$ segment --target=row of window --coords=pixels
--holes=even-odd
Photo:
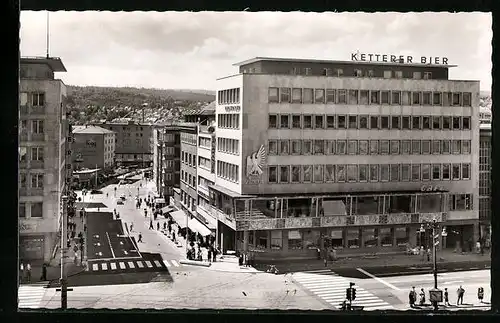
[[[218,114],[217,116],[217,120],[218,128],[239,129],[239,123],[240,115],[238,114]]]
[[[355,105],[359,104],[366,105],[373,104],[378,105],[382,104],[393,105],[455,106],[471,106],[472,92],[452,92],[390,91],[373,90],[333,89],[293,88],[284,87],[280,88],[276,87],[269,87],[268,98],[269,103],[324,104],[346,104]]]
[[[24,173],[20,173],[20,188],[32,188],[43,189],[44,187],[44,174],[42,173],[34,173],[28,174]],[[31,185],[32,186],[28,187],[28,178],[32,179],[31,180]]]
[[[182,190],[181,191],[181,201],[189,211],[190,210],[194,212],[196,211],[196,200],[193,198],[187,193]]]
[[[35,134],[43,134],[44,132],[44,120],[30,120],[31,128],[31,132]],[[21,132],[29,131],[28,130],[28,120],[21,120]]]
[[[181,180],[190,186],[194,189],[195,189],[196,185],[196,176],[194,176],[183,170],[181,170]]]
[[[268,147],[269,155],[346,155],[380,155],[399,155],[440,154],[471,154],[471,140],[325,140],[321,139],[317,140],[298,140],[268,140]]]
[[[197,134],[185,133],[184,132],[180,134],[181,142],[182,142],[193,145],[197,145]]]
[[[20,95],[20,106],[24,106],[28,105],[35,106],[44,106],[45,104],[45,93],[38,92],[32,93],[25,92],[21,92]]]
[[[452,164],[379,164],[319,165],[290,165],[268,166],[268,183],[312,183],[355,182],[388,182],[413,181],[417,182],[421,181],[440,180],[470,180],[471,172],[471,164],[467,163],[456,163]]]
[[[220,161],[217,161],[217,176],[224,179],[235,183],[239,183],[239,166],[222,161],[218,160]]]
[[[43,162],[44,160],[44,147],[30,147],[29,152],[30,150],[30,156],[28,156],[28,147],[24,147],[22,145],[19,149],[19,154],[20,162],[27,162],[28,158],[30,157],[32,161],[38,161]]]
[[[198,182],[199,186],[201,186],[208,190],[208,186],[212,185],[216,184],[215,183],[201,176],[198,176]]]
[[[199,159],[198,166],[205,168],[206,170],[210,170],[211,168],[211,160],[207,158],[200,156],[197,158]]]
[[[239,155],[239,140],[235,139],[225,138],[218,137],[220,138],[217,138],[217,148],[219,152],[227,153],[230,154]]]
[[[408,116],[352,115],[306,115],[296,114],[292,115],[286,114],[270,114],[268,127],[272,129],[280,128],[283,129],[366,129],[377,130],[381,129],[414,130],[471,130],[471,117],[467,116],[420,116],[418,115]]]
[[[221,90],[217,91],[217,99],[218,104],[236,104],[240,102],[240,88],[235,88],[231,89]]]
[[[211,139],[209,138],[203,137],[199,137],[199,145],[200,147],[211,148]]]
[[[196,155],[194,154],[189,153],[185,151],[182,151],[181,156],[181,162],[188,165],[192,167],[196,167]]]
[[[413,79],[422,79],[427,80],[432,79],[432,72],[410,71],[377,70],[357,68],[347,68],[350,72],[344,73],[344,68],[328,68],[318,69],[294,67],[288,72],[292,75],[304,75],[308,76],[313,75],[329,76],[342,77],[342,76],[351,77],[388,78],[395,78],[400,79],[404,78]],[[249,73],[255,73],[255,68],[250,68]],[[379,55],[387,58],[383,62],[388,62],[387,57],[389,55]],[[390,62],[402,62],[397,59],[395,60]],[[243,73],[247,73],[245,69]]]

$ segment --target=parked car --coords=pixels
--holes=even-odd
[[[124,201],[125,201],[126,197],[125,194],[121,194],[120,197],[121,200]]]

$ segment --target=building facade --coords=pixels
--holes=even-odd
[[[193,123],[185,123],[183,128],[180,133],[181,148],[180,183],[180,202],[181,210],[192,217],[196,216],[197,202],[197,133],[197,124]]]
[[[420,224],[434,220],[449,231],[439,246],[468,249],[478,239],[479,125],[479,81],[448,80],[448,69],[454,66],[393,63],[353,62],[263,58],[256,58],[238,64],[239,74],[219,79],[216,110],[217,126],[216,176],[214,185],[209,187],[213,214],[219,224],[218,241],[224,250],[260,250],[259,256],[312,257],[318,248],[329,246],[338,248],[340,252],[361,252],[377,250],[400,250],[408,246],[429,245],[432,240],[430,232],[420,233]]]
[[[153,163],[153,150],[154,146],[153,137],[153,127],[151,124],[143,123],[139,123],[132,121],[127,122],[113,123],[103,123],[93,124],[106,129],[115,132],[115,161],[118,166],[128,166],[151,167]]]
[[[114,166],[115,158],[115,133],[111,131],[98,126],[92,126],[87,125],[83,126],[73,126],[73,154],[72,156],[73,162],[77,169],[85,168],[92,169],[94,168],[109,169]]]
[[[66,99],[66,85],[59,79],[55,78],[55,72],[66,72],[66,68],[59,58],[45,58],[31,57],[20,59],[20,127],[19,158],[19,217],[20,225],[19,256],[21,260],[28,260],[32,263],[38,261],[50,261],[56,248],[61,222],[61,196],[65,193],[66,169],[66,138],[69,134],[65,103]]]

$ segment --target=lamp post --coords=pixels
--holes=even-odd
[[[437,246],[440,242],[438,240],[440,236],[446,237],[447,235],[446,229],[444,227],[441,233],[435,233],[439,226],[439,222],[438,224],[435,219],[431,222],[427,222],[426,225],[422,224],[420,230],[421,233],[425,232],[426,228],[432,229],[433,254],[433,268],[434,284],[434,288],[429,291],[429,296],[430,300],[433,304],[434,310],[438,311],[438,303],[442,301],[442,290],[438,289],[437,276]]]

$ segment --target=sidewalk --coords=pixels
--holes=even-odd
[[[432,264],[432,257],[431,261],[423,260],[419,255],[394,254],[390,255],[360,256],[347,256],[339,258],[335,261],[328,261],[328,267],[333,269],[338,268],[346,268],[361,267],[365,268],[376,267],[403,266],[428,266]],[[308,270],[325,269],[323,260],[312,259],[306,260],[293,260],[282,259],[278,260],[256,260],[256,268],[265,268],[270,264],[274,264],[282,271],[293,271]],[[484,262],[491,261],[491,257],[489,252],[483,255],[474,253],[455,253],[452,251],[444,250],[438,252],[438,264],[455,263],[459,263]]]

